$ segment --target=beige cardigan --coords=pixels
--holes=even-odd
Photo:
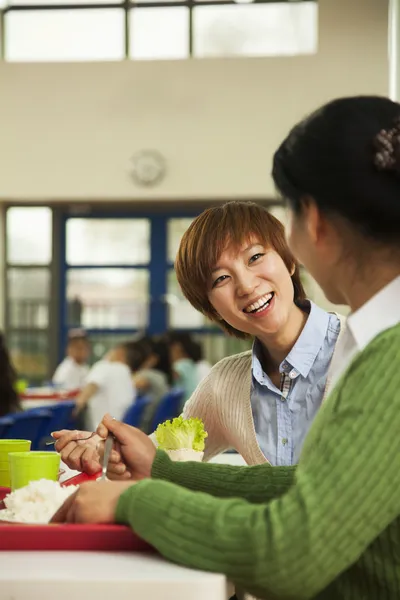
[[[202,419],[208,435],[205,451],[204,460],[209,460],[214,456],[228,449],[235,449],[249,465],[253,465],[268,462],[258,443],[254,426],[250,397],[252,372],[251,368],[252,360],[251,350],[243,353],[225,358],[218,362],[207,377],[201,382],[185,405],[183,412],[184,418],[197,417]],[[323,399],[325,399],[330,389],[330,374],[329,371]],[[338,340],[343,333],[345,320],[342,316],[338,315],[341,325]]]

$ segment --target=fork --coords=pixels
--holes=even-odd
[[[94,431],[91,435],[85,438],[79,438],[74,440],[70,440],[73,441],[77,442],[80,441],[85,441],[91,439],[95,434],[95,432]],[[58,440],[53,440],[49,442],[46,442],[46,446],[54,445]]]
[[[102,481],[106,480],[106,477],[108,465],[109,460],[113,446],[114,440],[115,439],[113,435],[109,434],[105,442],[103,461],[102,468],[102,474],[98,481]]]

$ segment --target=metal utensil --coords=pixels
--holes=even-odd
[[[95,434],[95,432],[94,431],[91,435],[85,438],[79,438],[74,440],[70,440],[73,441],[77,442],[80,441],[85,441],[91,439]],[[53,440],[49,442],[46,442],[46,446],[54,445],[58,440]]]
[[[102,470],[102,474],[99,480],[106,480],[106,477],[108,465],[109,460],[113,446],[114,440],[114,436],[110,435],[109,435],[106,440],[104,450],[104,452]]]

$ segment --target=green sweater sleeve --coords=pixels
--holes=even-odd
[[[163,481],[143,481],[122,494],[117,510],[116,520],[129,523],[136,532],[169,559],[188,566],[224,573],[240,587],[267,599],[303,600],[313,598],[355,563],[371,544],[399,514],[398,493],[400,486],[400,335],[400,326],[381,335],[357,357],[336,389],[320,410],[306,441],[294,481],[285,494],[268,502],[253,505],[242,499],[217,498],[203,492],[194,492]],[[198,489],[207,489],[206,480],[208,465],[198,468]],[[194,475],[190,487],[197,487]],[[260,478],[270,470],[259,471]],[[214,491],[211,483],[207,491]]]
[[[153,464],[152,475],[153,479],[162,479],[194,491],[201,491],[222,498],[239,497],[253,503],[264,502],[280,496],[289,489],[294,480],[296,466],[280,467],[273,467],[267,463],[260,465],[248,467],[227,465],[222,464],[187,462],[174,462],[170,460],[165,452],[159,450]]]

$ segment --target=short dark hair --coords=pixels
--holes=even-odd
[[[189,332],[177,331],[170,331],[166,333],[166,337],[167,343],[172,344],[177,343],[181,345],[185,353],[189,358],[195,362],[197,362],[202,359],[202,350],[199,344],[194,340],[192,336]]]
[[[132,372],[138,371],[142,366],[144,362],[148,359],[152,352],[152,348],[147,339],[143,338],[138,340],[130,341],[126,342],[122,344],[126,354],[126,362]]]
[[[294,302],[301,302],[306,297],[300,276],[299,266],[287,244],[283,224],[270,213],[266,208],[253,202],[233,201],[220,206],[207,209],[193,221],[182,238],[175,263],[175,268],[178,282],[184,295],[193,307],[218,324],[227,333],[239,338],[248,338],[247,334],[236,329],[219,317],[208,299],[209,278],[222,253],[229,244],[238,249],[245,242],[250,240],[254,236],[278,253],[289,272],[294,269],[292,280],[294,291]]]
[[[400,104],[383,97],[371,96],[358,96],[335,100],[325,105],[295,126],[274,154],[272,175],[277,188],[296,213],[300,213],[304,204],[310,196],[325,215],[342,217],[359,233],[382,245],[400,247],[400,159],[397,147],[397,166],[391,170],[379,169],[376,165],[376,137],[383,130],[390,130],[400,116]]]

